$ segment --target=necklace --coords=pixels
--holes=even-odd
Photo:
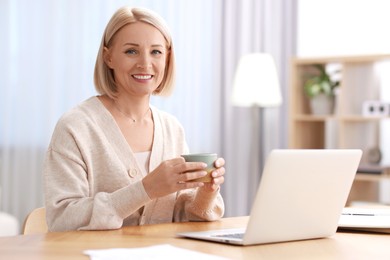
[[[113,100],[113,105],[116,110],[121,114],[132,121],[134,123],[138,122],[137,121],[137,120],[123,112],[124,111],[121,111],[117,105],[118,104],[114,101]],[[139,121],[145,118],[145,117],[148,113],[150,109],[150,108],[149,106],[146,112],[138,121]]]

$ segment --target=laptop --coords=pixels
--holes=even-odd
[[[384,207],[348,207],[343,209],[342,214],[339,220],[339,230],[352,230],[372,232],[386,233],[390,233],[390,206]]]
[[[249,245],[280,242],[328,237],[336,232],[340,216],[345,205],[363,152],[356,149],[286,149],[284,150],[273,150],[267,157],[261,180],[251,211],[247,226],[239,229],[211,230],[200,232],[186,232],[176,234],[180,237],[239,245]]]

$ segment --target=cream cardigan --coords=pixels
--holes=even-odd
[[[199,189],[189,189],[160,198],[151,201],[143,186],[141,170],[130,147],[127,143],[113,117],[96,96],[92,97],[61,117],[56,126],[46,156],[44,164],[44,178],[45,204],[47,215],[47,222],[50,231],[116,229],[126,225],[139,225],[168,222],[212,220],[216,220],[222,217],[224,212],[224,203],[219,191],[213,193],[203,192]],[[173,116],[152,107],[155,131],[149,166],[151,172],[164,160],[175,158],[188,151],[182,126]]]

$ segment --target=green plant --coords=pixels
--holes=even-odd
[[[323,93],[329,96],[333,96],[334,94],[334,90],[338,85],[339,87],[339,81],[333,81],[328,73],[327,74],[326,68],[324,64],[316,64],[312,66],[317,69],[317,74],[309,76],[307,80],[305,81],[304,86],[304,90],[306,95],[310,98],[312,98],[322,93]]]

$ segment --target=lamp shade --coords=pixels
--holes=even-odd
[[[232,101],[234,106],[250,106],[269,107],[278,106],[282,103],[282,99],[280,89],[278,77],[275,64],[272,56],[266,53],[253,53],[242,56],[239,62],[234,79]]]

